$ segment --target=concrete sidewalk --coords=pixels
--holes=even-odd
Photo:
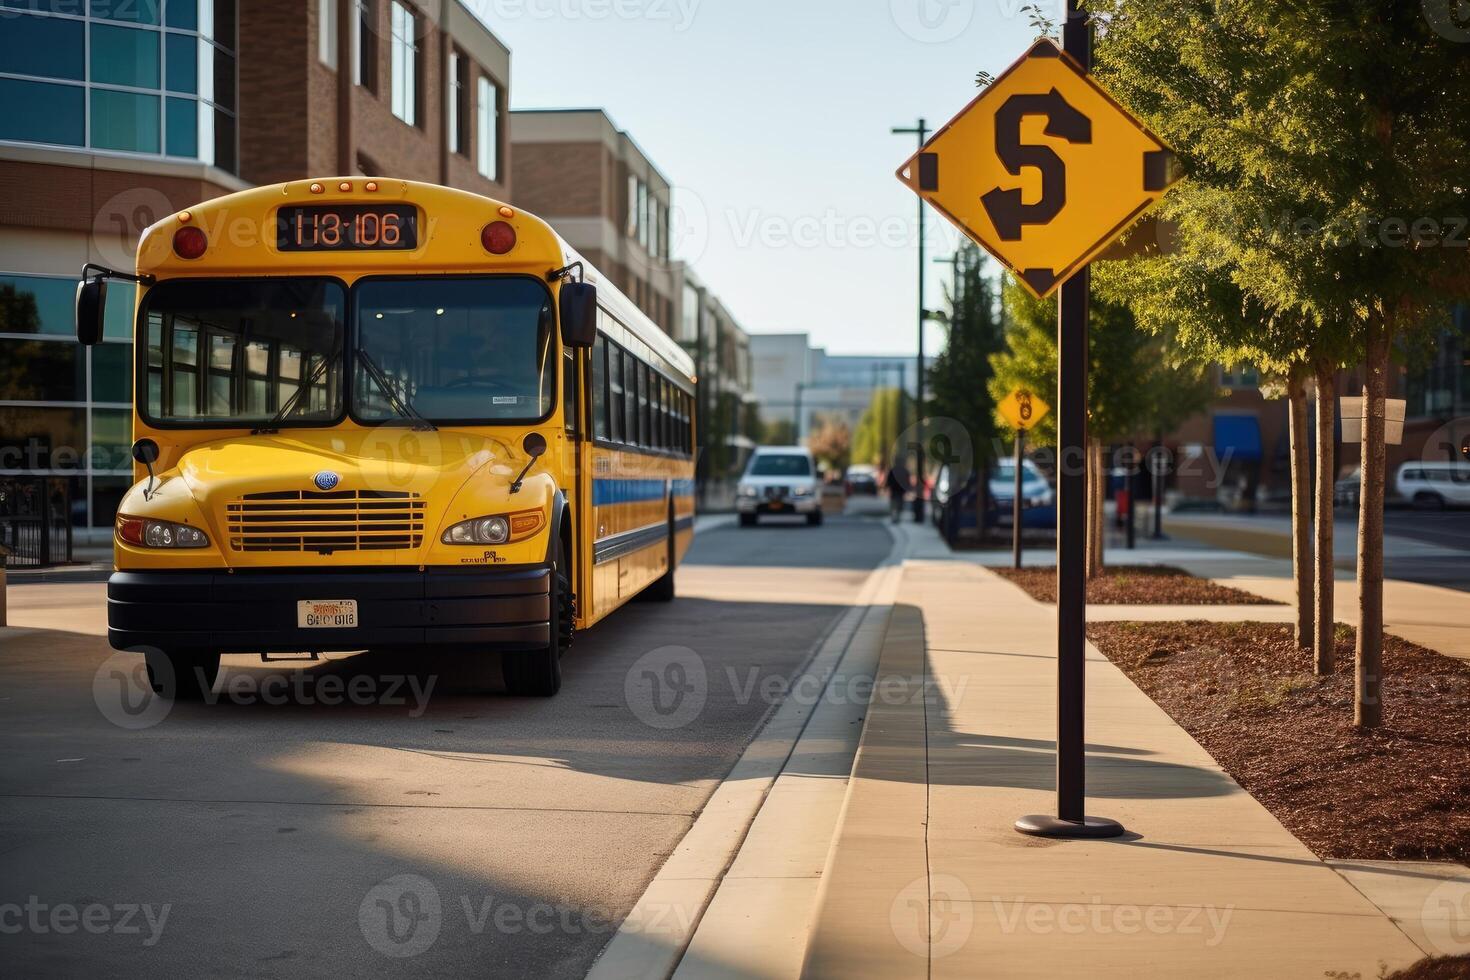
[[[1088,712],[1090,810],[1122,821],[1131,833],[1117,842],[1053,842],[1022,837],[1011,826],[1022,814],[1054,811],[1055,613],[973,561],[950,558],[929,529],[904,525],[910,546],[840,824],[829,857],[806,951],[804,974],[827,977],[1055,977],[1060,975],[1321,978],[1327,970],[1372,977],[1448,950],[1409,937],[1448,934],[1424,921],[1433,890],[1465,870],[1451,866],[1338,870],[1317,859],[1118,669],[1089,647]]]

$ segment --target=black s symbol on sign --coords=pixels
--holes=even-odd
[[[1044,135],[1060,138],[1074,144],[1092,144],[1092,127],[1090,119],[1073,108],[1054,87],[1047,95],[1023,94],[1012,96],[996,114],[996,151],[1007,171],[1017,177],[1027,167],[1042,170],[1043,190],[1041,199],[1034,204],[1024,204],[1022,190],[997,188],[982,196],[982,202],[1003,241],[1015,241],[1021,238],[1023,225],[1047,225],[1064,209],[1067,199],[1065,162],[1047,145],[1022,145],[1020,130],[1022,120],[1029,116],[1042,116],[1048,120]]]

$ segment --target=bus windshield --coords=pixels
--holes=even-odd
[[[329,424],[342,416],[342,390],[340,382],[347,300],[345,288],[336,280],[316,278],[287,279],[173,280],[160,283],[147,292],[142,314],[146,329],[145,398],[139,397],[149,420],[177,426],[233,427],[265,422],[299,393],[291,420],[296,424]]]
[[[527,277],[367,279],[355,286],[356,340],[360,354],[354,372],[353,415],[364,424],[403,420],[403,406],[433,423],[534,422],[550,414],[554,403],[554,360],[551,356],[554,319],[550,293],[541,282]],[[385,393],[379,378],[385,379],[395,390]]]

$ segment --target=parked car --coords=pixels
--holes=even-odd
[[[847,468],[845,475],[845,480],[847,491],[850,495],[875,496],[879,493],[878,475],[877,468],[871,465],[855,464]]]
[[[804,516],[810,525],[822,525],[821,483],[816,464],[810,451],[801,447],[760,447],[755,450],[738,485],[736,501],[741,527],[755,527],[761,515]]]
[[[1470,506],[1470,465],[1449,461],[1405,463],[1398,471],[1396,484],[1399,494],[1416,508],[1426,510],[1440,510],[1450,507]]]
[[[933,493],[933,519],[937,527],[943,527],[950,508],[955,509],[959,527],[975,527],[975,479],[972,474],[962,487],[955,487],[950,467],[942,467],[936,478]],[[1035,463],[1028,459],[1022,464],[1023,526],[1035,528],[1055,527],[1055,493],[1045,475]],[[1015,472],[1013,460],[1002,460],[992,471],[989,484],[991,511],[987,519],[987,525],[1010,525],[1013,514]]]

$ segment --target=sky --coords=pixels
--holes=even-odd
[[[894,175],[917,147],[916,136],[892,135],[892,127],[913,127],[922,115],[936,129],[974,98],[977,71],[1000,72],[1023,53],[1035,34],[1022,0],[464,0],[512,50],[511,108],[603,107],[674,185],[673,247],[749,333],[808,332],[814,344],[839,354],[907,354],[917,349],[918,200]],[[952,255],[958,235],[931,209],[926,218],[930,248],[928,305],[941,309],[949,268],[931,260]],[[930,325],[929,351],[942,344],[941,328]]]

